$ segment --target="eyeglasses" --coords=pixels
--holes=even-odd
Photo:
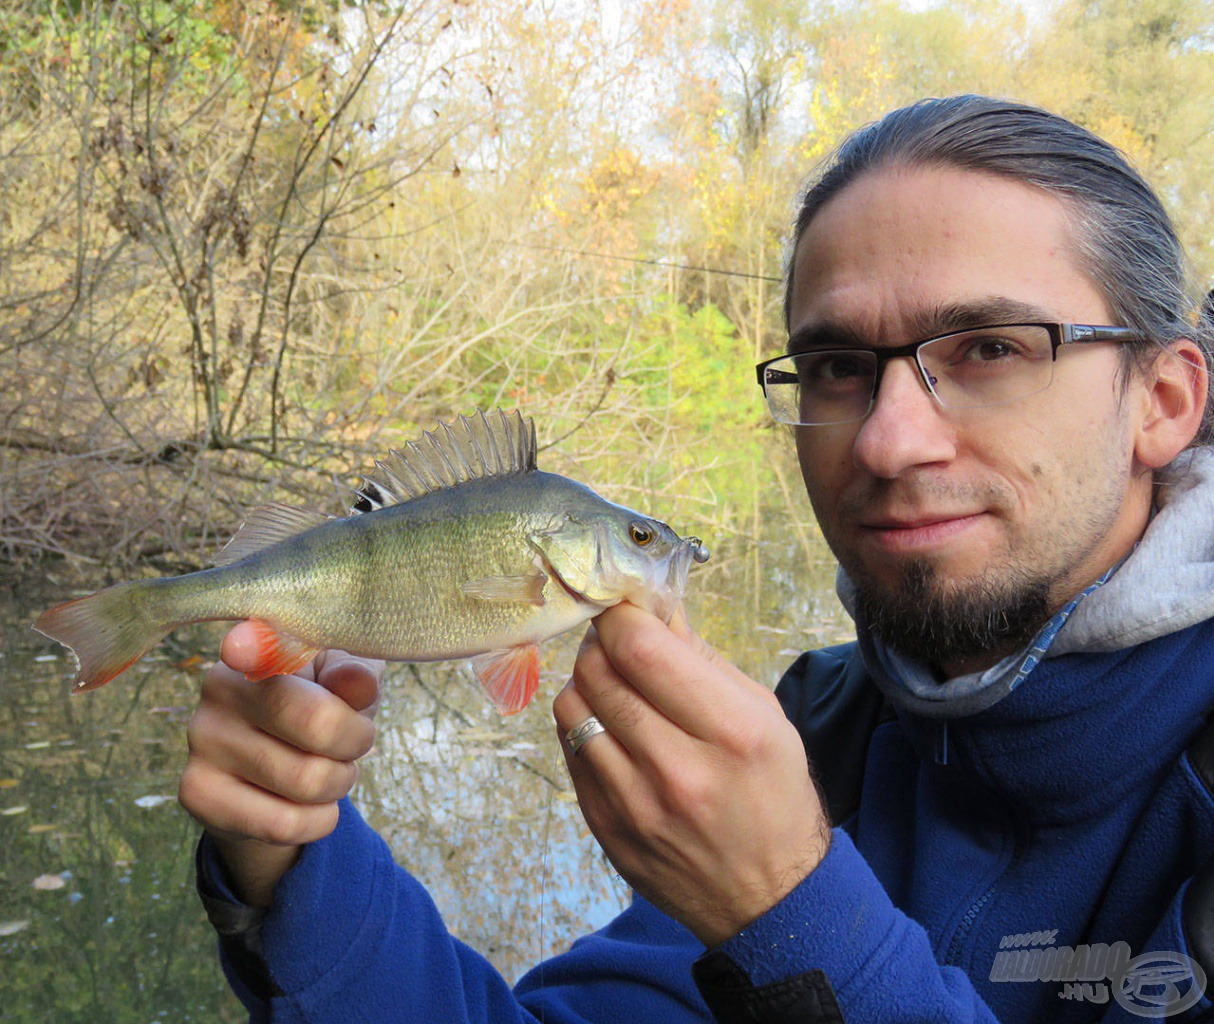
[[[926,388],[942,407],[953,409],[978,408],[1014,402],[1044,390],[1051,384],[1058,348],[1065,344],[1141,341],[1143,336],[1130,328],[1059,323],[1034,323],[989,326],[945,334],[902,346],[876,349],[865,348],[815,349],[767,360],[756,365],[757,379],[776,421],[803,426],[838,424],[863,419],[873,408],[884,367],[892,359],[912,356]]]

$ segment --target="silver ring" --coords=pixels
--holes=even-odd
[[[571,752],[575,755],[579,753],[581,747],[592,737],[607,731],[600,721],[595,716],[591,716],[566,734],[566,740]]]

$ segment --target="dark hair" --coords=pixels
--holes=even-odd
[[[1187,289],[1185,257],[1173,226],[1158,197],[1118,150],[1087,130],[1059,116],[1028,105],[976,95],[965,95],[927,100],[894,111],[846,139],[802,197],[788,262],[784,310],[786,326],[790,318],[796,247],[809,224],[825,203],[866,172],[889,166],[949,166],[997,175],[1041,188],[1063,201],[1075,215],[1075,246],[1088,274],[1103,294],[1117,323],[1140,331],[1148,341],[1124,346],[1128,368],[1148,361],[1159,346],[1188,337],[1201,347],[1209,366],[1214,360],[1214,324],[1200,315]],[[1210,397],[1197,442],[1208,443],[1214,435],[1214,395]]]

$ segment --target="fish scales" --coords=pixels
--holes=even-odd
[[[160,583],[178,587],[180,594],[155,596],[177,601],[185,621],[259,617],[290,635],[317,639],[327,646],[355,649],[369,656],[421,661],[464,657],[501,642],[534,619],[548,618],[547,603],[573,604],[557,586],[547,586],[544,609],[524,604],[475,600],[459,590],[460,581],[488,576],[518,576],[538,570],[537,556],[525,540],[527,529],[549,525],[552,516],[527,515],[517,496],[508,493],[519,482],[509,479],[471,482],[462,493],[438,492],[350,520],[335,520],[232,564]]]

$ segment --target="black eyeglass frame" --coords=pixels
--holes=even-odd
[[[876,360],[872,395],[867,410],[855,419],[861,419],[868,414],[876,397],[885,365],[892,359],[911,357],[929,394],[944,407],[948,408],[936,391],[934,379],[919,358],[919,351],[923,346],[955,336],[1013,327],[1033,327],[1046,329],[1051,339],[1051,363],[1056,362],[1058,350],[1062,345],[1105,342],[1131,343],[1145,340],[1141,332],[1128,327],[1051,322],[1019,322],[1008,324],[990,324],[950,331],[918,341],[899,346],[877,348],[853,346],[813,348],[797,352],[790,352],[759,362],[755,367],[757,381],[770,407],[766,389],[765,370],[772,364],[791,357],[822,352],[872,354]],[[800,424],[808,426],[833,424]]]

